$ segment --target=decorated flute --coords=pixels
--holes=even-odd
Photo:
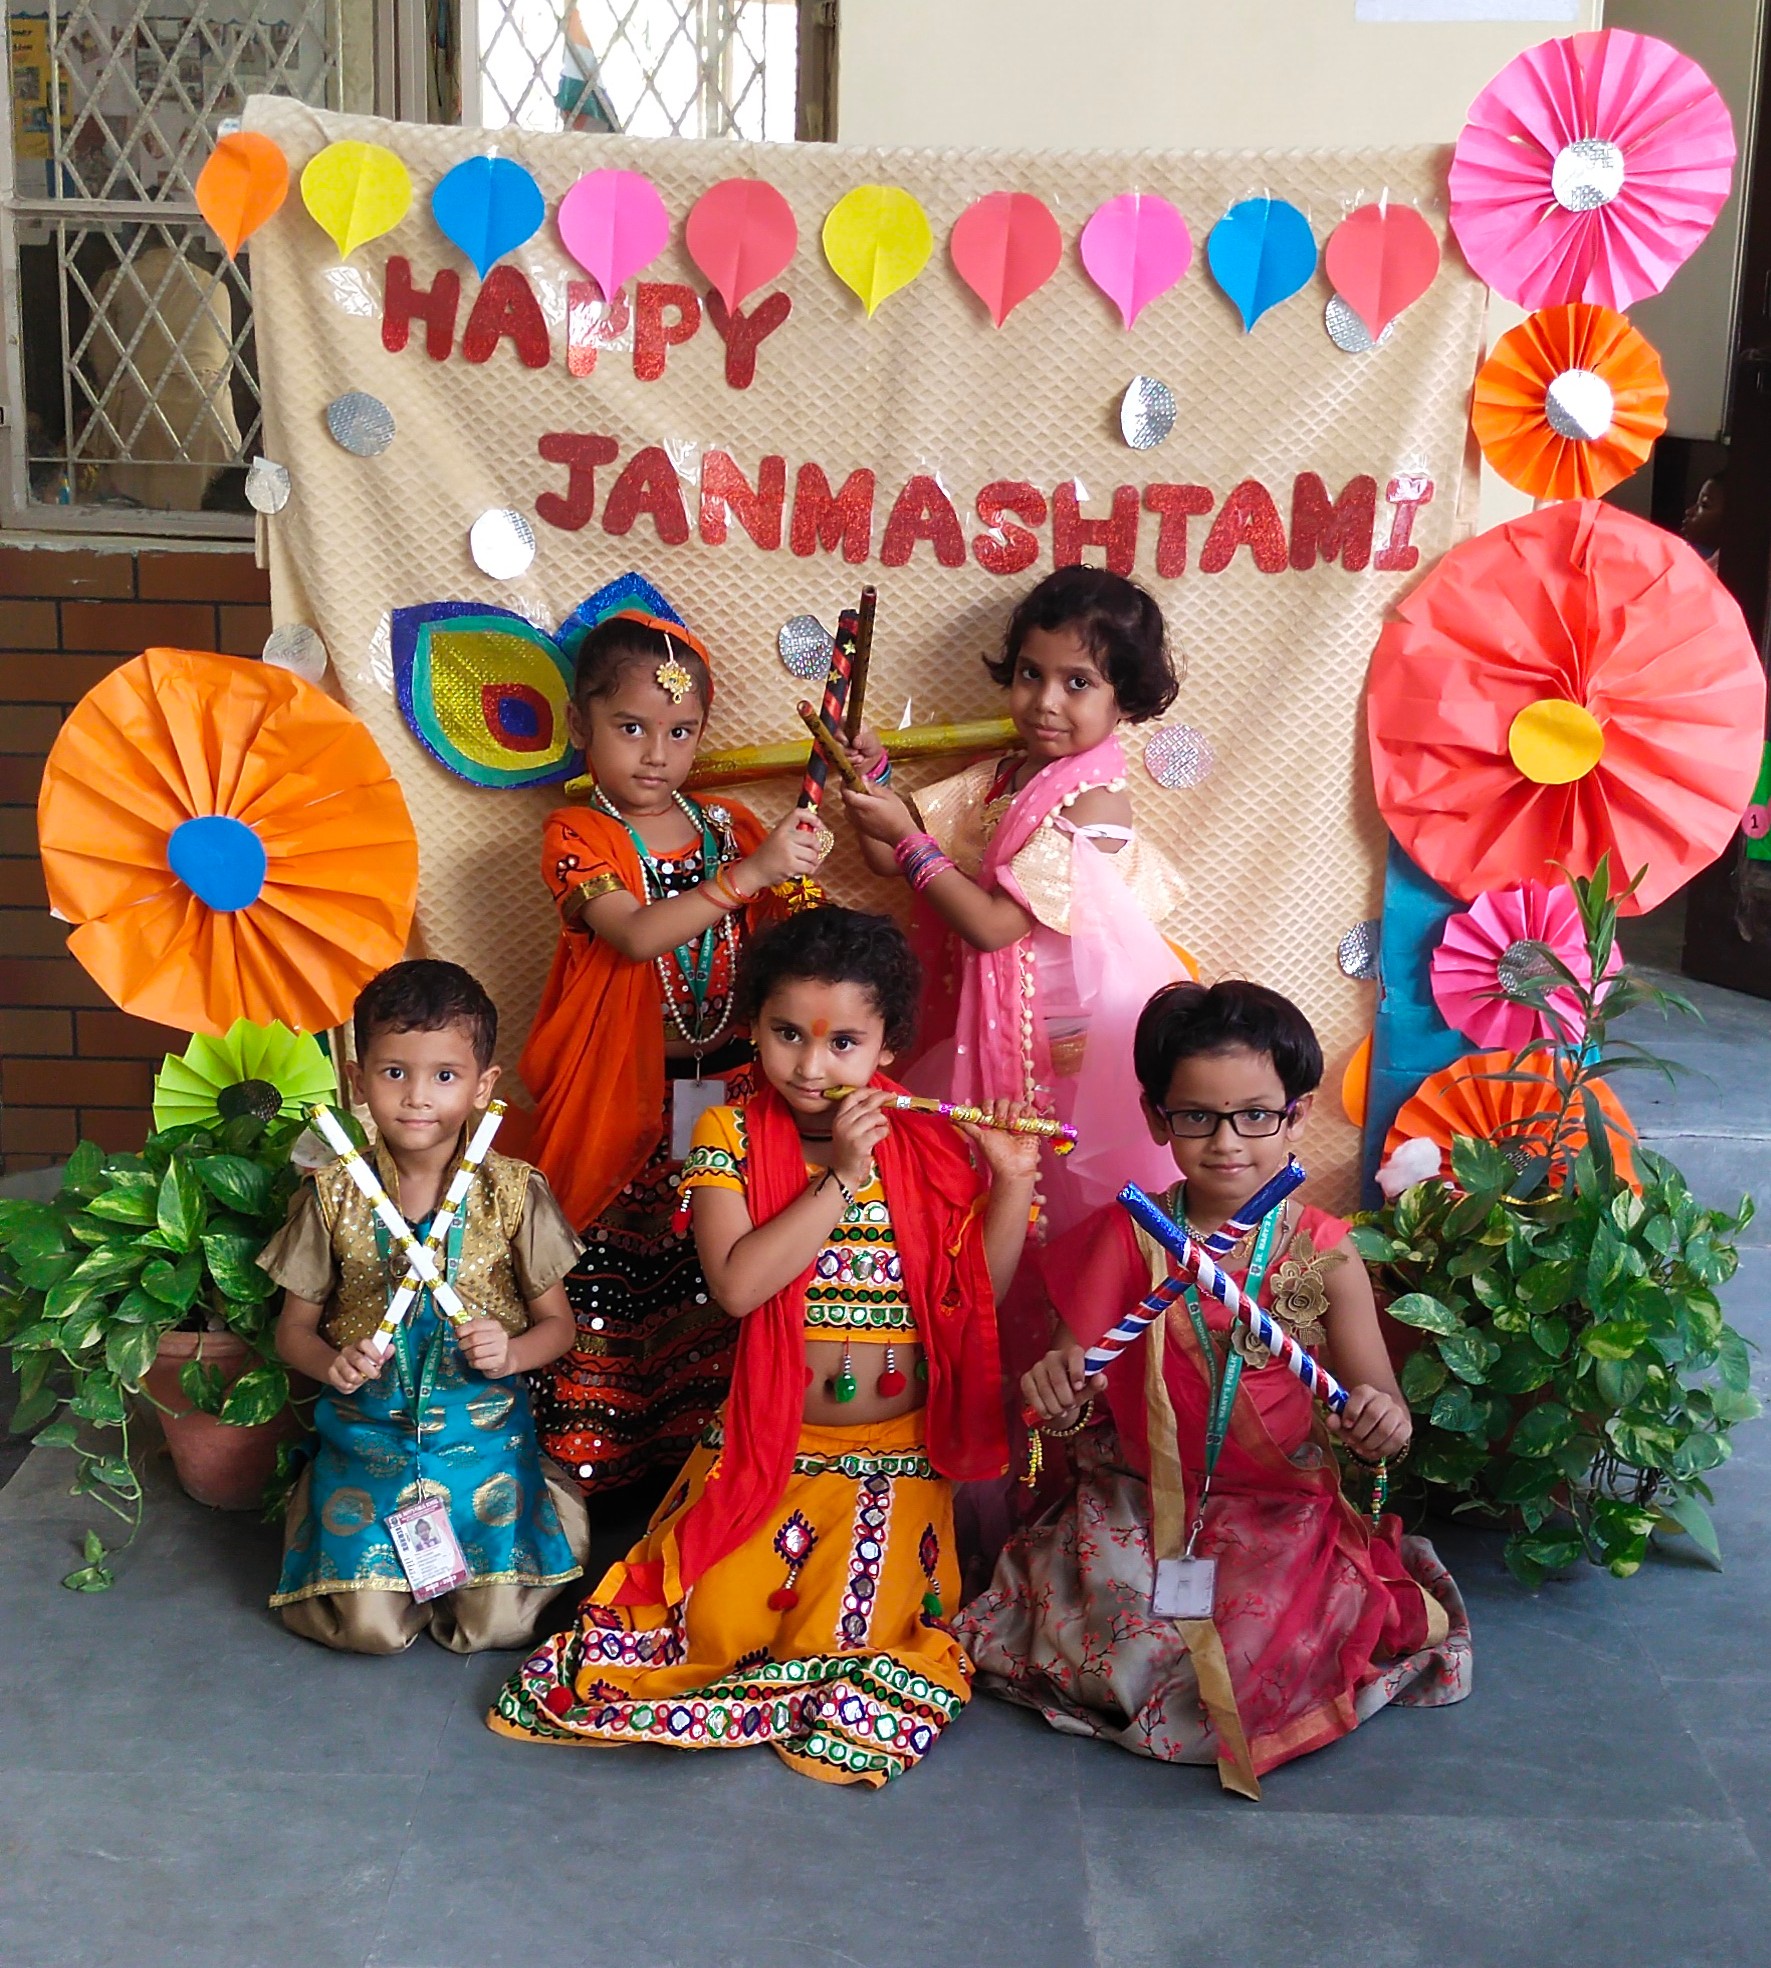
[[[834,767],[846,785],[857,791],[867,791],[866,782],[844,749],[836,741],[808,702],[801,700],[797,706],[797,711],[811,738],[818,754],[825,760],[827,767]]]
[[[457,1324],[470,1316],[453,1286],[442,1277],[434,1261],[395,1204],[388,1197],[376,1173],[329,1108],[316,1104],[308,1109],[308,1119],[340,1157],[350,1177],[383,1224],[397,1248],[406,1256],[408,1268],[430,1287],[440,1310]]]
[[[834,734],[841,726],[845,714],[858,628],[857,611],[845,609],[840,615],[823,696],[817,716],[826,734]],[[816,743],[805,762],[798,806],[815,809],[820,805],[828,776],[828,753],[825,747]],[[829,751],[838,749],[832,740]]]
[[[484,1162],[505,1113],[504,1101],[492,1101],[474,1132],[433,1220],[422,1249],[440,1255],[476,1173]],[[379,1354],[385,1353],[393,1343],[393,1336],[424,1284],[415,1268],[409,1266],[401,1284],[390,1299],[385,1315],[368,1343]]]
[[[1336,1414],[1346,1407],[1348,1394],[1340,1382],[1222,1271],[1201,1241],[1193,1238],[1136,1185],[1127,1184],[1117,1199],[1143,1229],[1167,1250],[1192,1277],[1169,1281],[1183,1290],[1189,1281],[1218,1301],[1323,1404]],[[1121,1328],[1117,1327],[1084,1357],[1085,1369],[1093,1373],[1117,1354],[1124,1342],[1113,1343]]]
[[[877,602],[877,591],[871,584],[862,588],[843,730],[847,741],[852,744],[857,737],[864,721],[865,700]]]
[[[883,1105],[890,1109],[934,1114],[952,1121],[1002,1131],[1051,1139],[1054,1143],[1054,1152],[1061,1156],[1069,1154],[1077,1144],[1077,1132],[1073,1125],[1039,1116],[1015,1117],[1005,1120],[996,1119],[988,1110],[972,1105],[942,1101],[931,1097],[898,1094],[888,1096]],[[861,1089],[844,1086],[823,1089],[827,1100],[840,1100]]]

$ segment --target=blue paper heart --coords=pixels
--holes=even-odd
[[[1258,197],[1235,204],[1213,228],[1207,242],[1207,258],[1214,279],[1239,310],[1247,332],[1265,312],[1297,293],[1314,276],[1318,252],[1308,219],[1294,204]]]
[[[529,170],[510,159],[475,156],[452,168],[436,186],[432,195],[433,218],[445,235],[471,260],[482,280],[503,255],[522,245],[538,231],[545,217],[545,198]]]

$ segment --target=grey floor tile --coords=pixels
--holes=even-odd
[[[1762,1861],[1771,1864],[1771,1663],[1742,1662],[1744,1670],[1759,1665],[1768,1671],[1715,1680],[1668,1679],[1667,1690],[1674,1704],[1740,1818]]]
[[[325,1968],[362,1968],[375,1937],[421,1785],[422,1775],[368,1777],[321,1785],[310,1778],[231,1776],[207,1769],[199,1741],[174,1785],[155,1774],[59,1773],[51,1779],[10,1774],[0,1806],[6,1885],[0,1896],[0,1959],[12,1968]]]
[[[1158,1809],[1084,1812],[1090,1915],[1100,1968],[1246,1968],[1260,1962],[1312,1968],[1524,1968],[1542,1963],[1571,1968],[1741,1968],[1760,1959],[1771,1910],[1771,1886],[1739,1828],[1604,1823],[1421,1816],[1388,1823],[1354,1815],[1299,1818],[1232,1801],[1218,1815],[1177,1817]]]

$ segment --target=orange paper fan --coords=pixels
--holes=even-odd
[[[1385,1142],[1386,1163],[1407,1140],[1430,1140],[1441,1149],[1441,1179],[1451,1180],[1451,1145],[1454,1135],[1490,1141],[1502,1149],[1544,1149],[1550,1142],[1561,1101],[1547,1071],[1547,1053],[1534,1054],[1522,1070],[1533,1071],[1536,1058],[1544,1059],[1545,1076],[1531,1083],[1483,1077],[1513,1070],[1514,1052],[1502,1050],[1467,1055],[1428,1078],[1400,1110]],[[1631,1148],[1636,1130],[1607,1081],[1589,1082],[1608,1123],[1611,1149],[1619,1177],[1639,1189]],[[1564,1180],[1569,1162],[1587,1143],[1587,1133],[1577,1110],[1557,1145],[1551,1180]]]
[[[1537,499],[1598,498],[1639,468],[1666,427],[1667,384],[1656,351],[1622,316],[1603,306],[1578,303],[1541,310],[1502,337],[1476,377],[1471,423],[1486,460],[1505,480]]]
[[[39,839],[51,904],[74,928],[68,947],[115,1003],[128,1012],[182,1029],[221,1037],[239,1018],[317,1031],[343,1021],[364,982],[404,953],[416,895],[417,844],[403,797],[369,731],[350,712],[288,671],[248,660],[172,649],[151,649],[99,682],[76,706],[51,749],[38,805]]]
[[[1423,871],[1463,900],[1528,880],[1558,881],[1558,866],[1588,876],[1609,852],[1615,881],[1647,875],[1623,909],[1632,915],[1657,905],[1728,848],[1753,791],[1763,747],[1766,677],[1738,606],[1689,545],[1645,521],[1597,502],[1571,500],[1503,524],[1454,547],[1397,607],[1374,652],[1366,701],[1376,802],[1401,847]]]

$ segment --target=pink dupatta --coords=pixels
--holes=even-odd
[[[967,1101],[1022,1097],[1024,1042],[1031,1040],[1033,1081],[1056,1092],[1061,1116],[1078,1127],[1079,1144],[1047,1198],[1054,1231],[1060,1231],[1113,1198],[1126,1181],[1161,1189],[1174,1179],[1167,1149],[1151,1142],[1141,1120],[1131,1043],[1138,1015],[1156,990],[1186,974],[1175,953],[1138,905],[1108,856],[1083,835],[1071,834],[1070,943],[1079,1003],[1088,1010],[1088,1034],[1079,1072],[1072,1079],[1054,1080],[1033,943],[1042,928],[1002,950],[983,952],[964,944],[950,1097]],[[1043,766],[1016,795],[988,843],[980,869],[980,886],[1006,894],[1032,913],[1012,864],[1042,823],[1082,790],[1124,783],[1126,763],[1118,738],[1112,734],[1096,748]]]

